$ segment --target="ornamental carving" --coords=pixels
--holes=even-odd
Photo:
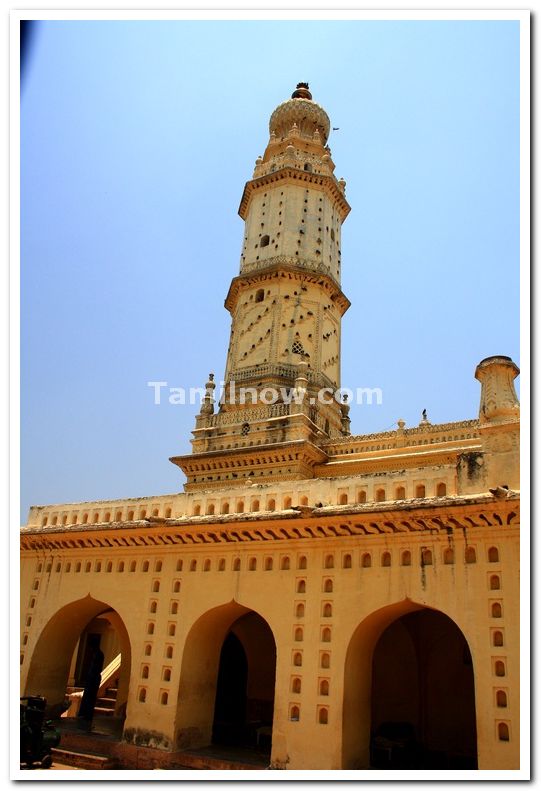
[[[319,130],[323,144],[326,144],[330,131],[330,120],[324,109],[318,104],[310,100],[298,99],[290,99],[277,107],[272,114],[269,123],[269,134],[275,133],[276,137],[281,138],[286,137],[295,123],[301,136],[313,138],[314,132]]]

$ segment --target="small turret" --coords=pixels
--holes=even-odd
[[[479,413],[479,419],[481,423],[505,421],[519,416],[520,408],[514,385],[514,380],[519,374],[519,369],[509,356],[492,356],[481,361],[475,370],[475,376],[481,384],[481,397]]]
[[[209,378],[205,386],[206,390],[205,394],[201,408],[200,415],[210,415],[214,413],[214,395],[213,395],[216,385],[214,381],[214,374],[210,372]]]
[[[479,432],[482,445],[482,453],[464,453],[458,466],[458,489],[460,493],[486,490],[497,496],[503,491],[520,489],[520,409],[514,386],[514,380],[519,373],[518,366],[508,357],[499,355],[486,358],[480,362],[474,374],[481,384],[481,394],[479,414]]]

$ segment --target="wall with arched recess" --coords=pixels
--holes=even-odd
[[[371,719],[371,699],[372,657],[377,641],[386,628],[395,620],[405,614],[422,608],[408,599],[380,609],[363,619],[354,631],[348,646],[345,660],[342,721],[342,768],[368,768],[370,759],[369,750]]]
[[[72,657],[80,635],[88,623],[99,615],[106,615],[118,633],[121,647],[122,659],[122,669],[119,684],[119,706],[126,701],[131,667],[131,647],[127,630],[120,615],[113,610],[108,603],[87,596],[63,606],[52,615],[41,631],[34,647],[24,688],[24,695],[41,695],[46,698],[49,707],[56,706],[64,701]]]
[[[433,608],[406,599],[381,608],[364,618],[354,631],[347,649],[344,668],[343,706],[342,713],[342,768],[349,769],[370,768],[370,741],[372,721],[371,697],[372,693],[372,663],[375,649],[380,638],[388,627],[403,616],[414,612],[429,611],[439,614],[452,623],[468,643],[462,631],[447,614]]]
[[[208,745],[211,741],[216,689],[221,648],[227,634],[239,619],[254,612],[232,600],[226,604],[212,608],[198,618],[191,628],[186,638],[182,659],[176,722],[175,727],[175,743],[180,748],[191,748]],[[257,649],[252,639],[248,639],[247,629],[240,626],[238,636],[246,642],[248,662],[253,661]]]
[[[477,769],[477,751],[475,697],[471,653],[462,633],[449,617],[434,609],[424,608],[402,616],[387,627],[377,642],[373,656],[372,670],[371,730],[373,735],[388,722],[408,723],[414,730],[419,751],[410,752],[408,760],[438,768]]]

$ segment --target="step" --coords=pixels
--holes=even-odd
[[[94,716],[108,716],[112,717],[115,713],[114,707],[97,706],[97,704],[94,708]]]
[[[110,698],[116,699],[118,690],[117,688],[108,688],[105,692],[105,697]]]
[[[116,704],[116,698],[101,697],[96,700],[96,705],[103,708],[108,708],[114,709]]]
[[[62,764],[88,770],[100,770],[115,769],[116,765],[115,761],[109,757],[100,754],[77,752],[59,747],[51,749],[51,754],[53,758],[53,769],[56,763]]]
[[[184,769],[207,770],[264,770],[268,769],[268,762],[253,761],[248,762],[241,759],[237,759],[198,753],[194,751],[177,753],[177,759],[179,763]]]

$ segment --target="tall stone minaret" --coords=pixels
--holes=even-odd
[[[341,319],[350,304],[341,290],[341,227],[350,209],[345,197],[345,181],[336,179],[328,141],[331,123],[324,109],[314,102],[307,83],[299,83],[291,98],[274,109],[269,122],[269,140],[263,156],[257,158],[252,179],[245,186],[238,212],[245,223],[239,273],[233,279],[224,304],[233,317],[224,380],[227,386],[219,406],[213,401],[214,382],[209,379],[205,401],[196,421],[192,456],[173,459],[188,474],[188,487],[205,484],[204,476],[191,475],[197,455],[227,451],[238,455],[242,449],[275,448],[293,443],[310,443],[290,464],[277,466],[271,457],[266,458],[264,476],[309,477],[314,464],[322,461],[325,454],[317,447],[326,439],[349,433],[348,407],[330,395],[340,388],[340,347]],[[232,483],[229,475],[216,477],[216,473],[206,476],[206,480]],[[224,458],[221,463],[223,469],[231,468]],[[297,401],[289,402],[292,389]],[[307,391],[301,402],[299,393]]]

